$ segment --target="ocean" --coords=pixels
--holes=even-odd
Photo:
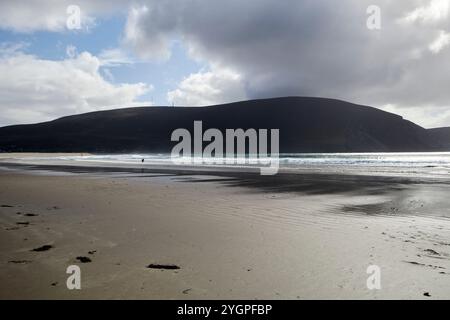
[[[307,153],[279,154],[279,165],[280,169],[291,172],[302,172],[306,171],[321,172],[348,173],[375,175],[399,175],[412,176],[416,175],[448,178],[450,174],[450,152],[428,152],[424,153]],[[44,163],[80,165],[107,166],[117,165],[122,167],[131,166],[154,167],[175,165],[172,161],[170,154],[151,154],[141,153],[139,154],[113,154],[91,155],[77,155],[50,157],[30,157],[14,159],[26,163]],[[217,159],[220,164],[196,164],[192,166],[199,167],[205,166],[221,168],[225,167],[230,168],[236,167],[243,168],[259,167],[254,164],[246,164],[242,165],[228,164]]]

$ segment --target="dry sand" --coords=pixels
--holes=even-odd
[[[0,299],[28,298],[97,299],[123,298],[162,299],[392,299],[450,299],[450,186],[445,183],[424,183],[401,181],[350,180],[341,176],[303,176],[267,178],[276,180],[253,180],[247,177],[229,179],[225,177],[111,173],[103,174],[59,175],[0,169]],[[66,268],[73,263],[81,267],[81,290],[67,290],[66,285]],[[368,265],[378,265],[381,269],[381,290],[369,290],[366,285]],[[178,270],[148,269],[148,264],[167,264],[180,266]],[[44,245],[51,245],[50,250],[38,252],[29,251]],[[92,262],[82,263],[76,257],[88,257]]]

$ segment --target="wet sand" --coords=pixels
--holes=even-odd
[[[16,167],[7,165],[8,170],[0,169],[0,299],[26,298],[61,299],[95,298],[185,299],[449,299],[450,292],[450,184],[443,180],[325,174],[282,174],[272,177],[264,177],[250,173],[172,171],[168,170],[59,167]],[[81,267],[81,290],[68,290],[66,286],[66,267],[76,264]],[[381,270],[381,290],[369,290],[366,285],[368,265],[378,265]]]

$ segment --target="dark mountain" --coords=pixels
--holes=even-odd
[[[175,143],[170,141],[172,131],[177,128],[186,128],[193,134],[193,120],[203,120],[203,130],[209,128],[217,128],[223,131],[227,128],[280,129],[280,152],[337,152],[428,151],[443,149],[450,150],[449,135],[445,136],[445,130],[437,129],[431,132],[434,137],[439,136],[439,142],[433,143],[427,130],[399,116],[373,108],[331,99],[295,97],[286,97],[260,100],[255,100],[205,107],[147,107],[131,108],[102,111],[64,117],[53,121],[28,125],[17,125],[0,128],[0,151],[58,152],[169,152]]]
[[[438,149],[446,150],[450,150],[450,127],[444,127],[440,128],[428,129],[429,135],[432,142],[433,140]]]

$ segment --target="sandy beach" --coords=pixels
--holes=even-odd
[[[85,169],[80,172],[64,169],[46,171],[0,165],[0,299],[113,299],[118,298],[135,299],[448,299],[450,295],[450,187],[449,181],[390,177],[372,177],[330,174],[283,174],[273,177],[264,177],[254,174],[228,173],[156,172],[150,169],[138,171]],[[66,269],[70,264],[81,267],[81,290],[68,290]],[[367,289],[367,268],[375,264],[381,269],[381,290]],[[163,269],[170,265],[177,269]]]

